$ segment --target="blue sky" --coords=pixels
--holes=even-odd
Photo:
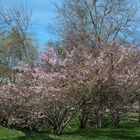
[[[40,46],[43,47],[44,47],[46,41],[47,42],[48,40],[52,40],[56,39],[56,36],[50,32],[51,24],[53,24],[54,19],[56,15],[56,10],[54,4],[59,4],[60,0],[2,0],[2,4],[5,6],[12,6],[17,5],[21,3],[25,4],[28,7],[32,9],[33,13],[33,18],[32,16],[33,24],[33,31],[35,34],[36,38],[38,38],[40,43]]]
[[[34,34],[35,32],[35,37],[39,40],[41,48],[43,48],[46,42],[50,40],[54,40],[58,37],[55,34],[51,33],[51,26],[49,25],[53,25],[54,20],[56,15],[56,9],[54,5],[55,4],[60,4],[60,1],[62,0],[1,0],[3,5],[6,7],[7,6],[12,6],[16,5],[16,6],[21,3],[22,3],[28,6],[27,7],[31,8],[33,12],[33,29],[32,27]],[[139,4],[139,0],[135,0],[135,2]]]

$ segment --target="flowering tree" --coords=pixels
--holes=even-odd
[[[118,125],[118,123],[120,120],[121,114],[120,110],[125,106],[128,105],[133,98],[133,97],[137,95],[135,94],[137,89],[139,85],[138,86],[139,77],[138,73],[139,67],[139,60],[134,48],[123,48],[123,46],[119,46],[119,47],[114,44],[112,45],[114,46],[110,46],[104,49],[106,50],[101,53],[101,58],[103,61],[103,68],[105,68],[104,73],[106,73],[107,81],[105,85],[105,89],[103,89],[103,96],[107,97],[106,104],[107,102],[106,107],[110,110],[112,117],[112,125]]]
[[[15,81],[16,82],[1,86],[0,95],[0,101],[1,105],[0,109],[0,113],[8,119],[8,124],[12,123],[22,127],[35,128],[41,121],[45,121],[46,127],[50,127],[56,135],[61,133],[75,115],[79,115],[80,125],[81,129],[86,127],[87,120],[90,120],[95,127],[101,126],[101,114],[105,112],[107,108],[111,116],[112,125],[117,126],[121,118],[121,110],[133,100],[136,98],[139,87],[139,54],[137,50],[131,47],[124,48],[124,47],[115,43],[109,43],[100,48],[98,53],[93,51],[93,48],[87,48],[80,44],[77,46],[72,45],[71,49],[68,47],[60,49],[63,51],[58,53],[58,48],[52,47],[47,49],[47,53],[41,56],[41,61],[40,65],[35,65],[31,67],[27,64],[20,62],[18,66],[19,72],[15,76]]]

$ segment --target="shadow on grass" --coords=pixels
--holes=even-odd
[[[108,127],[103,128],[99,129],[89,128],[90,129],[80,130],[75,126],[75,123],[72,124],[71,130],[67,129],[64,131],[62,135],[58,136],[56,136],[52,134],[49,132],[38,133],[36,132],[26,132],[26,135],[24,136],[18,137],[14,139],[4,139],[7,140],[140,140],[140,124],[139,124],[135,121],[133,122],[123,121],[118,128]]]
[[[18,137],[17,138],[9,139],[10,138],[6,139],[2,139],[5,140],[61,140],[59,138],[55,139],[57,138],[52,138],[52,137],[48,135],[50,134],[43,133],[45,134],[41,133],[37,133],[33,134],[33,132],[31,135],[27,135]],[[1,139],[0,138],[0,140],[1,140]]]
[[[64,139],[71,140],[95,140],[93,139],[98,140],[140,140],[140,131],[136,130],[130,130],[123,128],[116,129],[114,128],[111,129],[107,128],[103,128],[101,129],[94,129],[78,130],[74,131],[70,133],[66,133],[66,132],[59,136],[55,136],[51,134],[43,133],[33,133],[30,135],[28,135],[16,138],[11,140],[66,140]],[[4,139],[6,140],[10,140],[11,139]]]
[[[83,139],[88,140],[92,140],[96,139],[97,140],[97,139],[101,140],[99,139],[104,140],[104,139],[111,140],[140,140],[140,131],[133,130],[127,131],[129,130],[121,128],[119,129],[115,129],[111,128],[113,129],[98,129],[94,130],[96,129],[92,130],[94,129],[86,130],[78,130],[72,133],[66,133],[62,135],[70,136],[72,135],[74,137],[83,137]]]
[[[118,128],[114,128],[110,126],[111,127],[100,128],[102,129],[97,129],[91,128],[93,129],[77,130],[72,130],[74,131],[64,133],[63,135],[67,136],[71,137],[69,136],[78,137],[82,137],[83,139],[84,140],[105,140],[103,139],[108,140],[140,140],[140,123],[139,125],[136,121],[132,122],[134,121],[129,122],[127,121],[123,121]]]
[[[44,130],[44,132],[40,132],[32,131],[24,130],[23,132],[22,130],[23,136],[17,136],[12,138],[11,136],[11,138],[9,137],[4,136],[7,138],[0,138],[0,140],[60,140],[59,137],[51,134],[50,131],[45,132]]]

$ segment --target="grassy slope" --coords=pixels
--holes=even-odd
[[[76,126],[75,122],[71,124],[71,128],[66,129],[62,135],[60,136],[55,136],[50,133],[33,133],[30,135],[26,136],[22,136],[23,134],[19,132],[9,130],[5,128],[1,127],[0,128],[0,140],[4,138],[6,139],[4,140],[140,140],[140,124],[138,124],[136,119],[131,120],[133,121],[124,121],[120,124],[119,128],[112,128],[108,126],[105,127],[107,128],[97,129],[93,129],[79,130]]]
[[[1,126],[0,127],[0,140],[7,139],[5,140],[10,140],[12,138],[16,138],[22,136],[24,136],[24,134],[20,132],[8,129]]]
[[[129,122],[131,123],[125,122],[123,122],[118,129],[116,128],[110,128],[94,129],[80,130],[76,129],[70,130],[65,131],[61,136],[55,136],[51,134],[45,134],[47,133],[41,134],[37,134],[37,133],[30,135],[32,136],[27,136],[19,139],[24,140],[140,140],[140,125],[139,125],[135,122]]]

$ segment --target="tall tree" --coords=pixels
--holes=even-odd
[[[1,3],[0,16],[0,33],[1,31],[0,38],[0,61],[1,71],[2,69],[1,75],[9,77],[9,74],[11,77],[11,72],[13,76],[13,69],[18,66],[16,65],[20,62],[18,61],[23,61],[31,64],[31,62],[37,59],[38,51],[38,46],[37,41],[34,40],[31,34],[30,29],[32,12],[26,7],[23,5],[16,7],[4,7]]]
[[[77,41],[80,37],[86,44],[88,46],[94,42],[106,42],[115,40],[116,41],[125,40],[125,42],[131,42],[139,39],[138,36],[137,28],[138,22],[139,21],[137,15],[138,9],[136,5],[137,4],[136,2],[132,2],[128,0],[69,0],[62,0],[62,4],[59,6],[57,6],[58,12],[58,32],[59,33],[64,37],[70,36],[73,41],[77,42]]]

